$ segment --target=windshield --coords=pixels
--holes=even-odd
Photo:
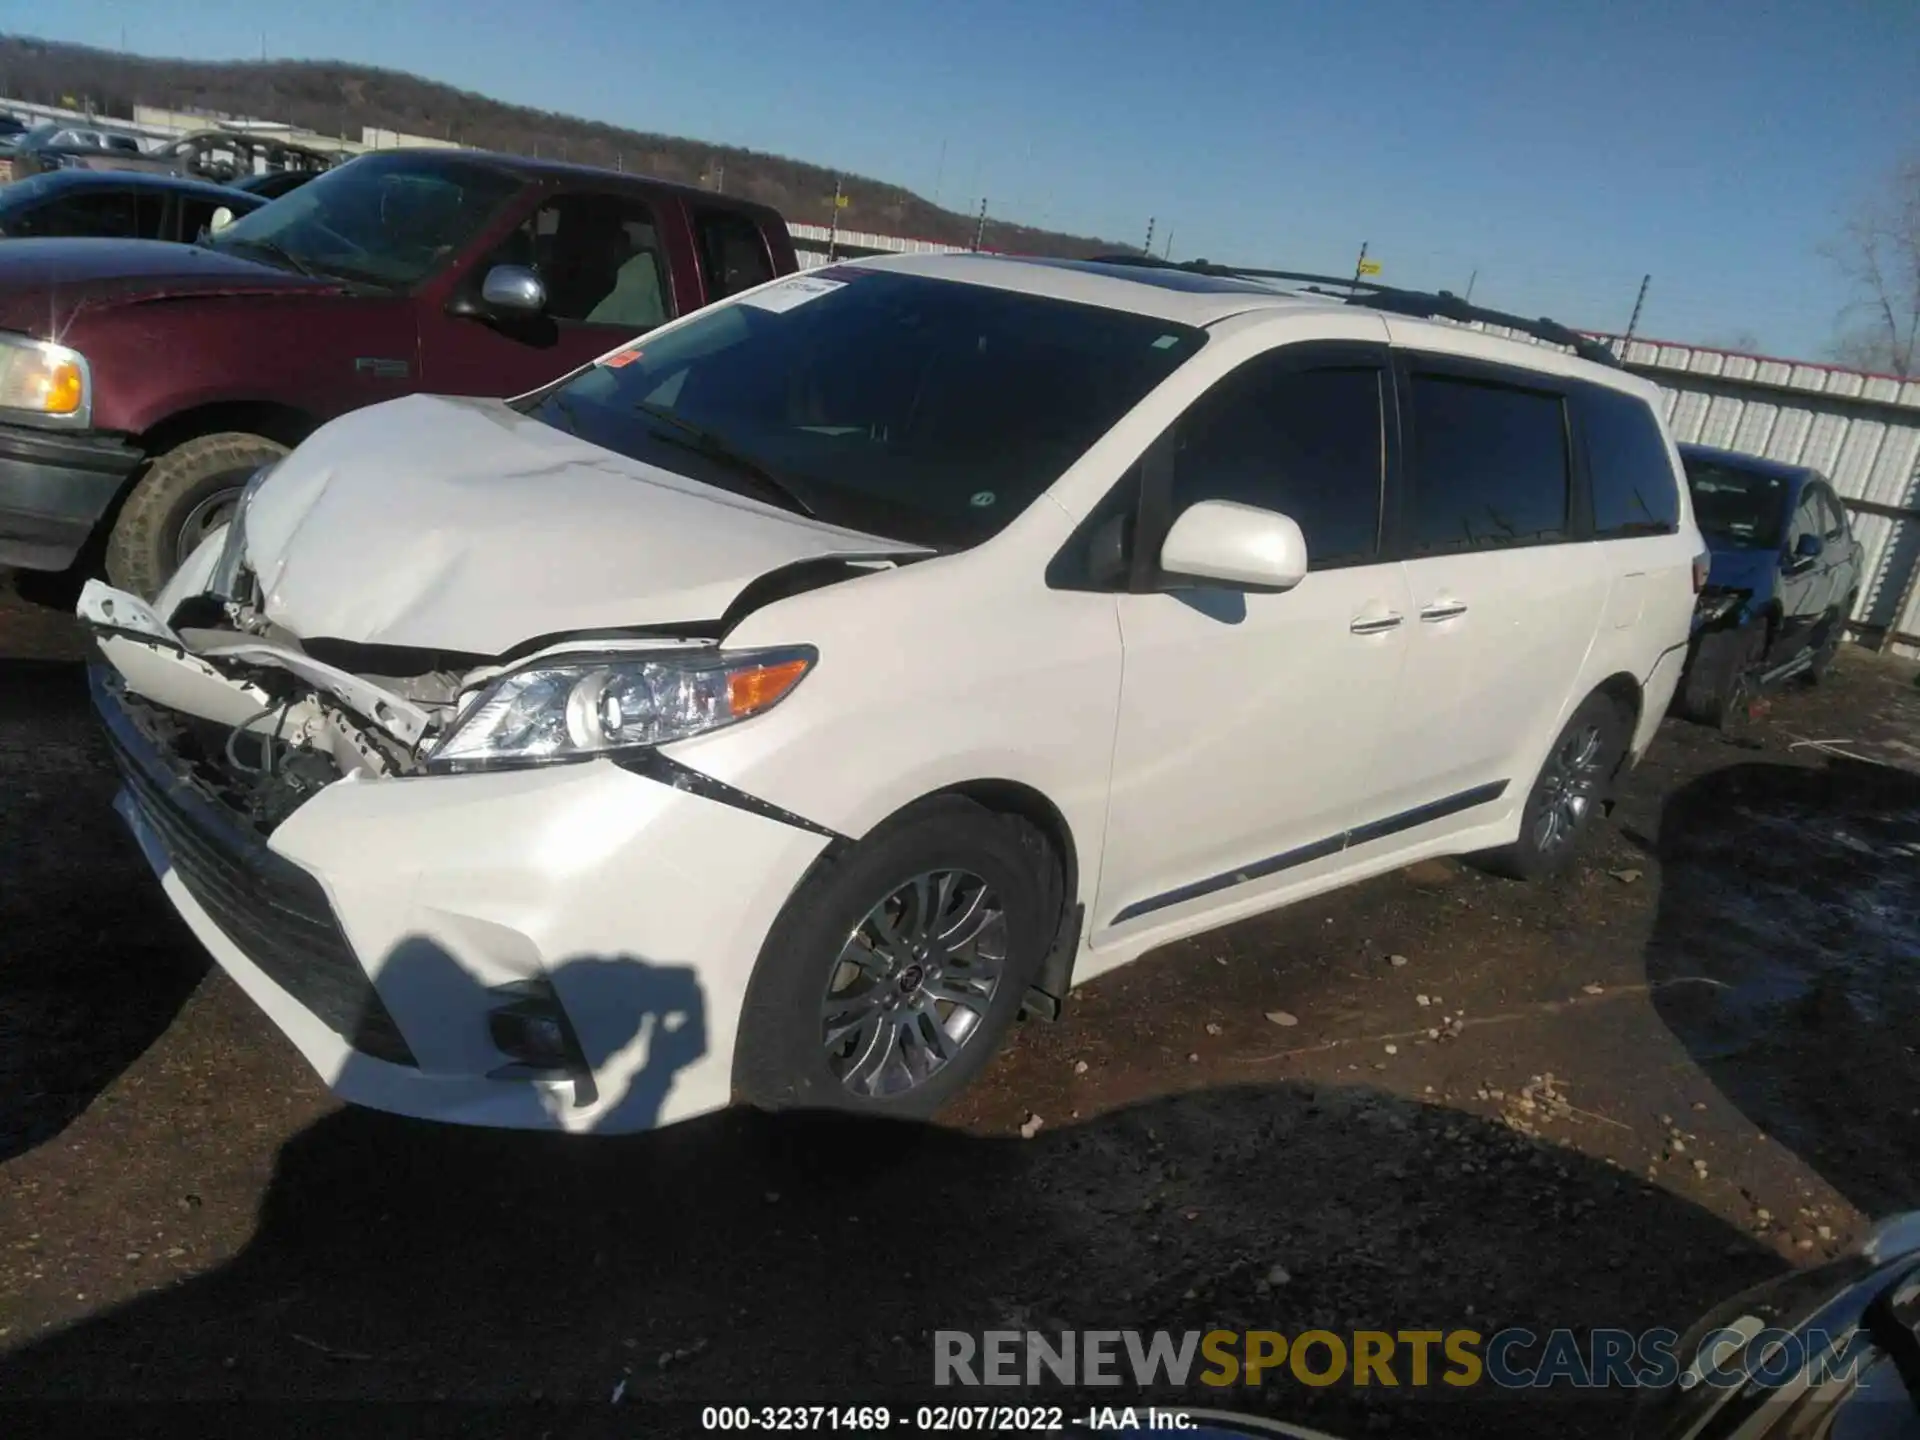
[[[712,310],[614,356],[533,401],[529,413],[605,448],[763,498],[777,484],[795,504],[830,522],[940,549],[966,548],[1002,530],[1126,412],[1204,344],[1204,332],[1141,315],[885,270],[840,267],[791,280]]]
[[[211,248],[323,274],[394,288],[412,287],[462,250],[521,186],[515,178],[486,167],[439,160],[429,164],[400,152],[363,157],[319,176],[276,202],[239,219],[206,242]]]
[[[1697,524],[1703,534],[1726,547],[1759,550],[1780,548],[1784,528],[1788,481],[1779,477],[1704,461],[1687,460],[1686,467]]]

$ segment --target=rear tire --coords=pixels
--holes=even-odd
[[[929,1118],[983,1071],[1017,1017],[1058,921],[1058,860],[1035,827],[959,797],[943,797],[913,807],[810,873],[786,904],[763,944],[743,1007],[734,1066],[734,1087],[740,1098],[767,1110],[826,1109],[900,1118]]]
[[[1808,668],[1801,677],[1808,686],[1818,685],[1828,672],[1843,640],[1847,620],[1853,614],[1857,600],[1857,594],[1848,596],[1843,604],[1825,618],[1823,635],[1813,651]]]
[[[1519,837],[1512,844],[1480,857],[1488,869],[1515,879],[1534,881],[1562,872],[1602,813],[1613,778],[1626,754],[1631,720],[1616,699],[1597,691],[1577,708],[1552,745],[1523,805]]]
[[[287,454],[287,447],[265,437],[241,432],[222,432],[187,440],[154,460],[122,505],[107,545],[106,570],[114,585],[151,599],[203,538],[226,521],[253,471]]]

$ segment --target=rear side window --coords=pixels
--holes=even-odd
[[[1279,355],[1250,361],[1202,397],[1182,420],[1172,488],[1172,515],[1202,500],[1230,500],[1286,514],[1301,526],[1313,569],[1362,562],[1377,554],[1382,472],[1382,369],[1367,367],[1298,368]]]
[[[701,211],[695,213],[694,222],[701,264],[710,300],[718,300],[773,279],[773,268],[765,239],[757,225],[738,213],[723,211]]]
[[[1609,538],[1676,533],[1679,520],[1678,490],[1665,440],[1652,409],[1641,398],[1597,385],[1583,392],[1579,399],[1592,495],[1594,537]]]
[[[1547,543],[1565,539],[1568,525],[1569,467],[1564,401],[1556,394],[1443,375],[1415,373],[1411,379],[1413,497],[1408,539],[1414,553],[1435,553]]]
[[[67,237],[126,237],[138,235],[138,215],[134,198],[126,192],[104,191],[82,192],[64,195],[23,215],[9,226],[9,233],[20,236]]]
[[[1847,523],[1844,510],[1833,492],[1824,486],[1819,491],[1821,504],[1827,526],[1825,538],[1831,541],[1836,541],[1844,538],[1847,532]]]

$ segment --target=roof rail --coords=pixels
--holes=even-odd
[[[1449,291],[1423,292],[1378,284],[1359,278],[1224,265],[1202,260],[1174,262],[1143,255],[1116,254],[1094,257],[1093,263],[1173,270],[1209,276],[1295,282],[1309,293],[1327,293],[1325,286],[1344,292],[1344,303],[1420,318],[1439,318],[1464,323],[1476,322],[1504,327],[1552,344],[1567,347],[1584,360],[1619,368],[1617,356],[1604,344],[1546,317],[1532,319],[1471,304]]]

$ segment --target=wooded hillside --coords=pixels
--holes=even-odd
[[[775,206],[793,222],[827,224],[836,173],[822,165],[685,138],[637,132],[575,117],[511,105],[405,73],[330,61],[207,62],[147,58],[24,37],[0,35],[0,95],[53,106],[71,101],[104,117],[131,119],[135,104],[289,122],[306,129],[358,139],[363,125],[447,139],[480,148],[561,158],[711,186],[720,170],[722,189]],[[850,202],[841,212],[841,227],[962,244],[973,241],[977,218],[942,209],[906,189],[874,179],[842,174],[841,185]],[[989,215],[986,247],[1081,257],[1130,247],[1000,222]]]

